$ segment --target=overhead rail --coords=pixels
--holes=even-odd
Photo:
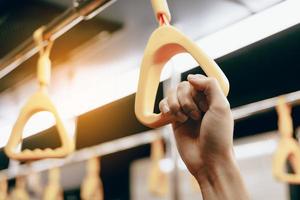
[[[94,17],[112,4],[118,0],[74,0],[73,6],[56,18],[47,25],[46,24],[43,37],[45,46],[47,45],[47,41],[52,41],[58,38],[68,31],[83,20],[88,20]],[[0,60],[0,79],[6,76],[24,62],[33,56],[39,51],[32,37],[30,37],[8,54],[4,58]]]
[[[162,129],[157,129],[157,131],[151,130],[130,136],[103,143],[93,146],[82,149],[75,152],[66,158],[62,159],[48,159],[37,161],[27,164],[23,164],[14,169],[6,169],[0,171],[0,177],[5,177],[9,179],[21,176],[27,175],[33,172],[40,172],[48,170],[57,167],[61,167],[69,164],[86,161],[90,159],[95,157],[102,156],[114,153],[143,145],[149,144],[162,137],[163,133]],[[268,99],[249,104],[232,109],[233,115],[235,120],[240,120],[258,114],[268,112],[276,107],[279,97],[276,97]],[[295,92],[283,95],[286,101],[289,105],[295,106],[300,104],[300,91]]]

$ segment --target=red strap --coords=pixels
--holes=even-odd
[[[167,18],[163,13],[159,13],[158,16],[160,26],[165,25],[169,25],[170,23]]]

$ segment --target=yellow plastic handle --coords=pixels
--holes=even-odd
[[[141,68],[138,87],[135,102],[135,113],[140,122],[149,127],[156,128],[172,122],[171,116],[153,113],[157,89],[160,81],[161,72],[164,66],[170,58],[177,54],[186,52],[191,54],[192,57],[196,60],[207,76],[216,78],[226,96],[228,95],[229,89],[229,83],[226,77],[214,60],[207,55],[205,53],[200,47],[174,27],[167,25],[158,28],[152,33],[145,50]]]
[[[291,114],[291,107],[287,103],[284,97],[279,97],[278,102],[276,109],[278,116],[278,128],[280,133],[280,137],[279,144],[275,153],[273,157],[272,165],[272,169],[273,175],[276,179],[293,184],[300,184],[300,147],[298,142],[292,137],[293,131],[293,124]],[[286,164],[288,160],[293,168],[294,174],[290,174],[286,172]]]
[[[3,176],[5,175],[0,175],[0,200],[6,200],[8,196],[8,190],[7,177]]]
[[[81,187],[81,199],[84,200],[102,200],[104,199],[104,195],[103,186],[101,179],[99,176],[100,172],[100,160],[98,160],[98,158],[94,157],[96,158],[91,158],[87,163],[87,172],[86,176],[83,181]]]
[[[300,148],[298,143],[295,139],[291,138],[281,138],[278,146],[273,157],[272,164],[272,172],[274,177],[278,180],[289,183],[294,184],[299,184],[300,182]],[[286,165],[287,161],[289,161],[291,165],[294,172],[294,174],[289,174],[286,170]]]
[[[276,105],[276,110],[278,114],[278,126],[279,132],[282,136],[287,137],[292,137],[293,131],[293,123],[291,115],[291,109],[289,105],[286,102],[285,98],[282,95],[280,98],[279,96],[277,107]]]
[[[51,74],[51,62],[48,56],[44,55],[41,55],[38,60],[38,65],[37,74],[38,80],[40,85],[48,86],[50,84]]]
[[[160,19],[159,19],[161,15],[164,15],[167,19],[169,23],[171,20],[171,14],[166,0],[151,0],[152,5],[154,13],[158,22],[160,22]]]
[[[16,180],[16,184],[15,188],[14,188],[9,196],[9,199],[26,200],[29,200],[30,198],[28,192],[27,194],[26,185],[25,177],[17,177]]]
[[[162,197],[166,197],[168,193],[168,187],[169,189],[168,180],[168,176],[166,172],[163,172],[160,166],[160,162],[164,157],[164,146],[163,141],[162,139],[158,139],[151,143],[151,156],[150,154],[151,160],[151,165],[148,178],[148,188],[150,193],[156,196]]]
[[[61,200],[63,199],[63,195],[62,188],[60,184],[60,172],[59,168],[52,168],[54,169],[50,169],[48,173],[48,183],[45,189],[43,196],[43,200]]]
[[[50,52],[52,48],[53,44],[53,41],[48,41],[48,45],[45,47],[44,48],[43,36],[43,32],[45,28],[46,27],[42,26],[33,33],[33,37],[39,49],[39,53],[40,55],[38,59],[37,73],[37,77],[40,85],[44,86],[48,86],[50,84],[51,74],[51,61],[49,57],[50,56]]]
[[[75,147],[73,140],[70,139],[64,126],[55,107],[50,99],[48,95],[44,90],[41,89],[31,96],[31,97],[22,109],[18,118],[12,130],[12,132],[7,144],[4,149],[6,154],[12,159],[23,161],[32,160],[36,160],[46,158],[58,158],[65,157],[73,151]],[[22,135],[23,129],[26,123],[30,118],[34,114],[41,111],[47,111],[53,114],[53,115],[56,120],[56,125],[61,141],[62,146],[56,149],[52,149],[48,148],[44,150],[39,149],[31,150],[26,149],[19,153],[15,152],[15,150],[18,145],[22,140]]]
[[[34,94],[31,97],[22,109],[12,130],[10,137],[6,146],[5,147],[5,152],[10,158],[22,161],[35,160],[46,158],[58,158],[65,157],[73,151],[75,147],[74,143],[68,136],[67,132],[59,115],[55,107],[47,93],[47,87],[50,81],[51,69],[51,62],[49,58],[50,51],[53,43],[49,41],[49,44],[45,49],[43,45],[43,40],[42,33],[44,29],[43,26],[34,32],[34,38],[40,51],[40,56],[38,62],[38,78],[40,87],[38,91]],[[62,146],[56,149],[52,149],[48,148],[44,150],[39,149],[31,150],[26,149],[19,153],[15,151],[17,146],[22,140],[22,135],[23,129],[25,125],[32,115],[41,111],[47,111],[53,114],[56,120],[56,125],[61,140]]]

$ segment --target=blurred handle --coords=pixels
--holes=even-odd
[[[278,116],[278,127],[280,134],[284,137],[292,137],[293,133],[293,123],[291,115],[291,109],[290,107],[283,96],[280,96],[277,104],[276,109]]]

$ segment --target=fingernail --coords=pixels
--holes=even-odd
[[[195,111],[192,111],[190,114],[192,118],[192,119],[196,120],[200,119],[200,115],[199,112]]]
[[[189,74],[191,75],[188,75],[187,79],[189,80],[197,78],[195,77],[197,76],[193,74]]]
[[[163,105],[162,108],[162,112],[164,113],[168,113],[170,110],[168,106],[167,105]]]

